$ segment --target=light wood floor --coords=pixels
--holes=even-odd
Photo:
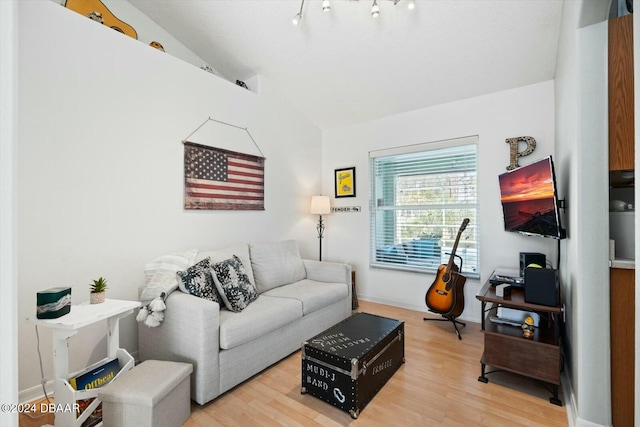
[[[228,392],[214,401],[202,406],[192,403],[192,413],[184,427],[226,426],[474,426],[568,426],[566,409],[549,403],[550,392],[541,383],[513,374],[502,372],[490,373],[488,385],[478,381],[483,340],[479,324],[469,323],[462,330],[462,340],[458,340],[449,322],[423,322],[424,313],[360,300],[360,310],[405,321],[405,363],[365,408],[357,420],[353,420],[348,414],[308,394],[300,395],[301,355],[297,352]],[[19,426],[23,427],[53,423],[53,419],[28,420],[21,414]]]
[[[566,409],[549,403],[550,393],[540,382],[504,372],[489,374],[489,384],[478,382],[483,342],[483,336],[479,324],[469,323],[462,330],[462,340],[458,340],[449,322],[423,322],[424,313],[360,300],[360,310],[405,321],[405,363],[365,408],[357,420],[353,420],[348,414],[308,394],[300,395],[301,373],[301,354],[297,352],[206,405],[192,404],[192,414],[184,427],[217,426],[427,426],[568,426]]]

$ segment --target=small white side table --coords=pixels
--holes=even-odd
[[[127,316],[140,306],[140,301],[131,301],[106,299],[104,303],[96,304],[83,303],[79,305],[72,305],[70,313],[55,319],[38,319],[34,316],[27,319],[32,324],[53,329],[53,343],[54,395],[56,407],[65,409],[55,413],[55,427],[79,427],[97,407],[100,402],[97,397],[98,389],[84,390],[74,390],[68,381],[70,377],[75,377],[115,358],[119,360],[120,370],[112,381],[116,381],[121,374],[131,369],[134,364],[134,359],[126,350],[119,348],[119,322],[120,318]],[[103,320],[107,320],[107,333],[108,357],[76,373],[70,374],[69,369],[69,362],[68,339],[77,334],[80,328],[96,323]],[[75,410],[68,410],[75,407],[76,400],[96,398],[78,418]]]

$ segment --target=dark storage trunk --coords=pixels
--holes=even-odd
[[[355,419],[363,409],[402,364],[404,360],[404,322],[366,313],[357,313],[305,342],[302,347],[302,393],[308,393],[349,413]]]

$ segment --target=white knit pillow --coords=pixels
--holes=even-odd
[[[146,286],[141,295],[141,302],[150,301],[160,296],[163,291],[167,295],[175,290],[178,286],[178,281],[177,272],[185,270],[194,263],[194,260],[198,252],[195,248],[185,251],[161,256],[151,261],[145,265],[145,282]]]

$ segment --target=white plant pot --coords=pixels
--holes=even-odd
[[[96,292],[98,293],[91,292],[90,295],[90,303],[92,304],[96,304],[103,303],[105,300],[105,293],[104,291],[102,292]]]

